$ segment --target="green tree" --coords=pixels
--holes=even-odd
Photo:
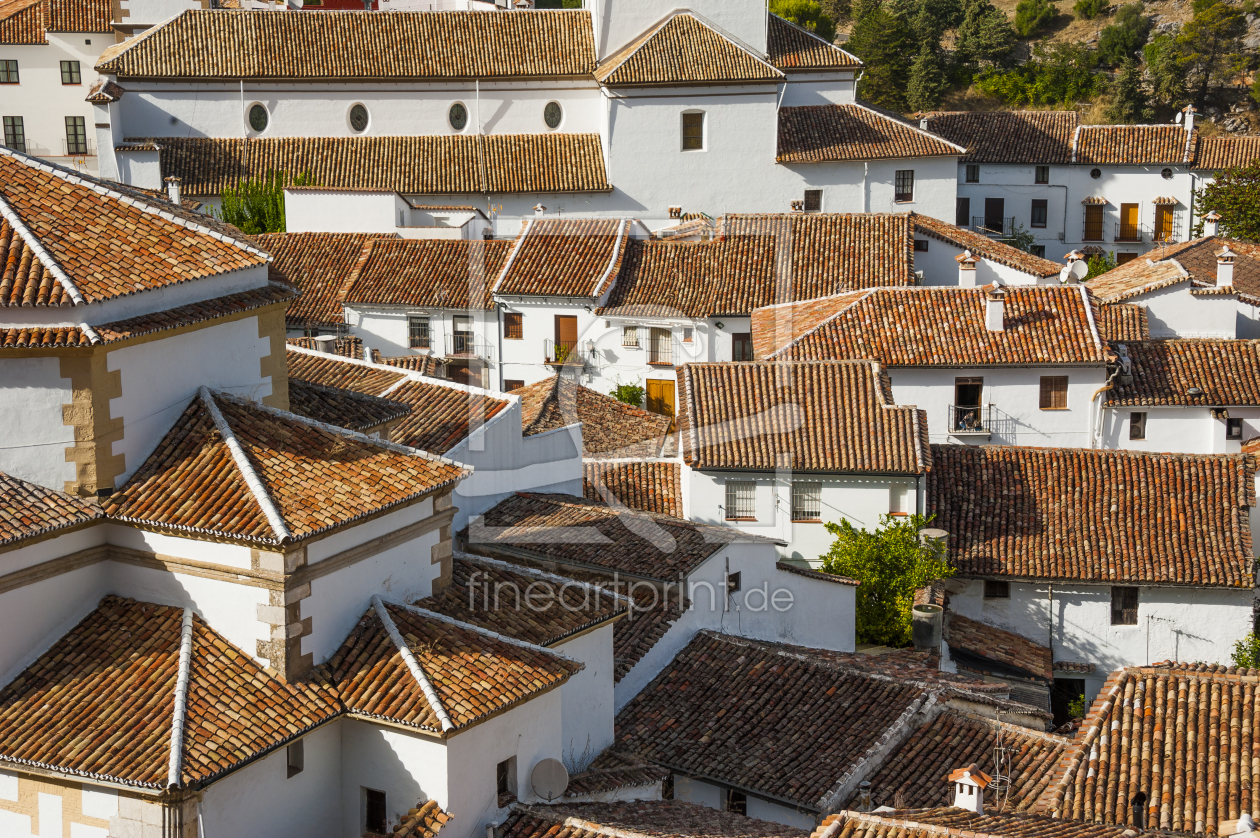
[[[1151,19],[1142,14],[1144,8],[1141,2],[1135,2],[1124,6],[1117,12],[1114,23],[1104,28],[1100,35],[1098,49],[1099,57],[1103,63],[1114,66],[1125,60],[1135,58],[1147,40],[1152,26]]]
[[[1001,239],[1002,242],[1019,250],[1030,253],[1032,248],[1035,244],[1036,238],[1032,233],[1025,229],[1022,225],[1017,223],[1012,228],[1010,235]]]
[[[1138,64],[1131,59],[1124,59],[1120,67],[1120,71],[1111,85],[1112,101],[1106,111],[1106,117],[1109,122],[1123,124],[1150,123],[1154,118],[1154,109],[1149,106],[1150,96],[1143,83],[1141,70]]]
[[[1016,10],[1014,27],[1020,36],[1026,38],[1030,37],[1052,21],[1057,15],[1057,9],[1047,0],[1019,0]]]
[[[1016,34],[1004,13],[987,0],[969,0],[962,23],[958,27],[955,44],[955,51],[960,60],[973,64],[996,64],[1005,61],[1010,55],[1017,41]]]
[[[946,560],[921,542],[918,533],[931,522],[920,515],[904,516],[885,515],[881,517],[880,527],[871,532],[856,528],[846,520],[826,524],[826,528],[836,539],[827,554],[822,557],[824,572],[856,578],[861,583],[857,590],[856,634],[859,641],[899,647],[908,645],[911,639],[911,611],[915,591],[937,580],[951,576],[954,572]]]
[[[612,393],[613,397],[622,403],[637,407],[642,407],[644,402],[645,390],[640,380],[633,383],[623,383],[617,377]]]
[[[263,177],[248,179],[240,183],[235,189],[229,188],[221,193],[221,210],[210,210],[214,216],[236,227],[246,234],[286,232],[284,188],[290,184],[289,175],[271,169]],[[290,185],[301,186],[309,183],[309,175],[303,174],[294,179]]]
[[[1195,16],[1182,28],[1175,40],[1180,52],[1178,59],[1193,94],[1193,102],[1200,107],[1204,104],[1210,86],[1223,85],[1246,66],[1247,60],[1243,52],[1242,38],[1247,33],[1247,24],[1243,13],[1237,8],[1225,2],[1195,2]]]
[[[835,22],[837,23],[849,21],[852,17],[852,0],[818,0],[825,14]]]
[[[1107,0],[1076,0],[1073,9],[1074,13],[1080,18],[1085,19],[1092,19],[1104,13],[1108,9],[1108,4]]]
[[[834,40],[836,29],[835,21],[828,15],[820,4],[814,0],[770,0],[770,12],[804,28],[829,42]]]
[[[859,97],[878,106],[904,112],[907,108],[906,93],[909,81],[911,61],[916,52],[911,31],[906,22],[881,6],[868,13],[856,23],[845,48],[859,57],[867,65],[856,90]]]
[[[1174,36],[1166,34],[1162,34],[1155,37],[1143,50],[1146,68],[1146,74],[1153,103],[1168,109],[1177,110],[1189,102],[1186,90],[1186,79],[1185,70],[1180,61],[1181,53]]]
[[[950,87],[943,63],[931,47],[925,44],[911,67],[907,95],[907,103],[911,111],[927,111],[935,109],[939,105],[942,94]]]
[[[1070,43],[1056,43],[1051,45],[1038,44],[1034,46],[1032,59],[1019,66],[1008,70],[992,69],[982,74],[975,82],[976,88],[1015,106],[1029,105],[1070,107],[1097,94],[1100,86],[1099,78],[1094,71],[1095,55],[1083,45]]]
[[[1086,263],[1088,270],[1084,280],[1087,281],[1095,277],[1103,274],[1115,268],[1116,264],[1113,251],[1109,253],[1100,253],[1090,256]]]
[[[1222,216],[1220,227],[1222,235],[1251,242],[1260,242],[1260,161],[1255,161],[1250,166],[1216,172],[1214,182],[1210,183],[1195,193],[1196,214],[1200,217],[1214,210]],[[1196,235],[1201,235],[1201,224]]]
[[[1260,669],[1260,638],[1253,632],[1247,634],[1244,638],[1236,642],[1231,657],[1231,664],[1236,667],[1251,669]]]

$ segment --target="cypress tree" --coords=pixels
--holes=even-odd
[[[870,11],[857,22],[845,47],[859,57],[865,64],[864,74],[857,90],[858,97],[875,105],[897,111],[905,111],[907,106],[906,95],[910,72],[910,66],[915,50],[912,34],[907,23],[881,6]]]
[[[939,105],[942,94],[950,87],[942,62],[929,45],[925,44],[911,67],[907,93],[907,103],[911,111],[927,111],[935,109]]]

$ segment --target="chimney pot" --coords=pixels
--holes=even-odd
[[[181,204],[181,179],[177,176],[172,175],[165,178],[168,200],[177,206]]]
[[[1216,253],[1217,261],[1216,283],[1217,287],[1233,287],[1235,253],[1226,245],[1221,250]]]
[[[1204,230],[1205,236],[1214,237],[1219,234],[1219,223],[1222,216],[1214,210],[1203,216]]]
[[[980,260],[978,256],[974,256],[969,249],[955,258],[958,263],[959,269],[959,287],[973,288],[977,286],[977,265]]]
[[[985,296],[985,325],[988,330],[994,332],[1004,331],[1004,300],[1006,292],[995,284],[987,288]]]

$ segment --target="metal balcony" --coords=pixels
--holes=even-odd
[[[552,339],[544,339],[544,364],[560,366],[585,366],[586,358],[581,341],[569,342],[559,342]]]
[[[1147,240],[1149,236],[1149,230],[1141,225],[1135,224],[1131,224],[1120,221],[1121,222],[1113,222],[1113,241],[1125,243],[1141,243]]]
[[[445,358],[452,359],[482,360],[493,363],[495,347],[483,340],[476,333],[456,332],[445,334]]]
[[[994,238],[1004,238],[1013,235],[1015,223],[1015,217],[1004,218],[1002,217],[972,216],[972,231]]]
[[[948,410],[948,424],[950,436],[992,436],[992,405],[974,406],[967,406],[949,405]]]
[[[62,139],[61,144],[62,156],[71,157],[78,157],[95,156],[96,152],[95,145],[91,140],[73,141],[66,139]]]

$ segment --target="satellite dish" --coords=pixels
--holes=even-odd
[[[1059,271],[1059,281],[1062,285],[1068,281],[1070,274],[1070,265],[1066,265]]]
[[[1069,269],[1071,276],[1078,281],[1083,280],[1088,273],[1088,266],[1084,261],[1078,260],[1072,263]]]
[[[537,796],[549,802],[559,799],[567,788],[569,781],[569,775],[563,763],[553,758],[547,758],[538,762],[534,767],[531,773],[531,785],[534,792]]]
[[[1179,125],[1182,123],[1183,117],[1183,113],[1179,111],[1174,118],[1174,122]]]

